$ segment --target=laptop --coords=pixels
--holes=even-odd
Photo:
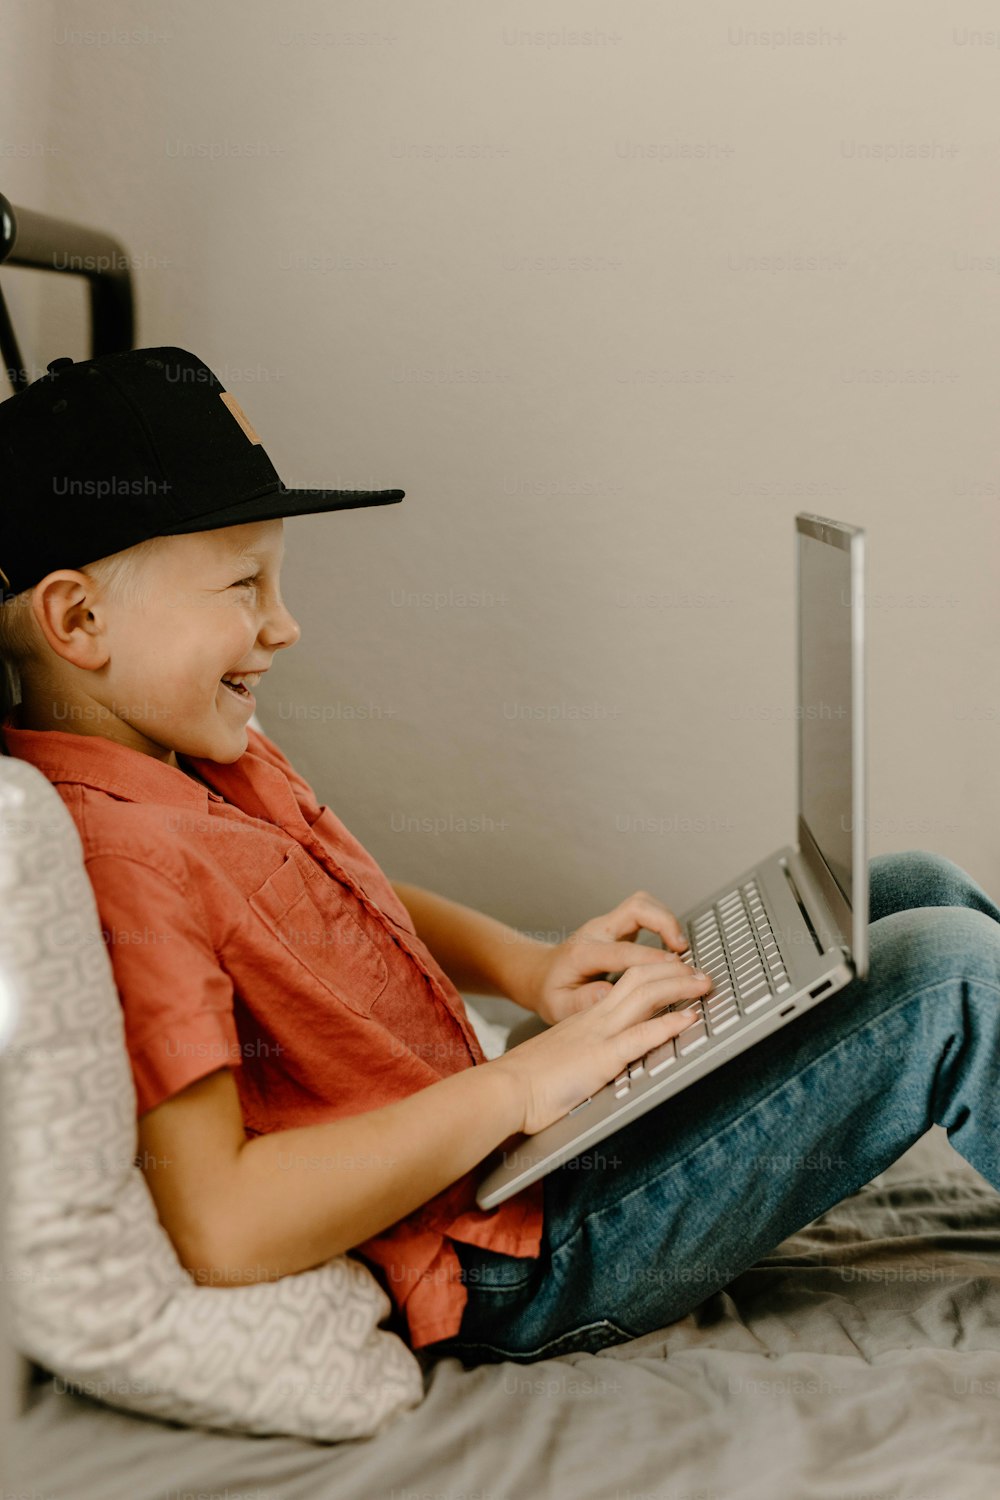
[[[690,945],[681,959],[711,976],[712,990],[695,1000],[689,1027],[628,1065],[616,1078],[538,1134],[512,1136],[488,1158],[475,1197],[480,1208],[492,1208],[837,993],[854,978],[867,978],[869,903],[867,835],[865,637],[865,531],[855,526],[803,511],[795,517],[797,617],[797,839],[734,877],[678,917]],[[664,1009],[692,1007],[686,999]]]

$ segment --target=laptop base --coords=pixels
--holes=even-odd
[[[704,1016],[672,1044],[652,1051],[566,1115],[533,1136],[516,1135],[486,1160],[476,1195],[478,1207],[489,1210],[548,1173],[837,992],[856,976],[848,945],[831,926],[822,906],[813,906],[814,887],[797,849],[787,845],[704,899],[679,919],[691,945],[683,957],[711,974],[714,989],[703,998]]]

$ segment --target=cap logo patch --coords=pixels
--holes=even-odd
[[[236,420],[246,436],[252,444],[260,444],[261,440],[249,421],[235,397],[229,391],[221,391],[220,396],[222,401]]]

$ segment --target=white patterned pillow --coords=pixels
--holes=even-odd
[[[125,1043],[122,1011],[76,827],[58,792],[34,765],[0,754],[0,980],[12,993],[20,1014],[10,1050],[3,1055],[2,1122],[8,1174],[6,1266],[15,1344],[22,1353],[76,1389],[114,1406],[173,1421],[263,1435],[287,1435],[330,1441],[370,1436],[425,1395],[421,1366],[401,1337],[377,1325],[392,1311],[388,1295],[365,1264],[347,1254],[299,1274],[243,1287],[199,1286],[180,1264],[139,1167],[136,1095]]]

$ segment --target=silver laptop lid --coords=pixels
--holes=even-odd
[[[797,690],[798,787],[797,842],[805,865],[827,901],[845,947],[850,948],[858,978],[867,977],[869,905],[867,829],[865,622],[865,534],[861,528],[813,514],[796,515],[796,576],[798,607]]]

